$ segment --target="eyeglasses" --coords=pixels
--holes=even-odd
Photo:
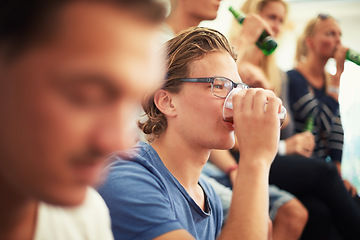
[[[312,36],[313,35],[315,30],[315,26],[317,25],[319,21],[323,21],[333,17],[329,16],[331,15],[320,13],[316,18],[314,24],[313,22],[313,27],[312,27],[310,36]]]
[[[237,88],[245,89],[249,88],[246,84],[242,83],[236,83],[229,79],[225,77],[213,76],[215,77],[199,78],[187,78],[177,79],[183,82],[189,82],[206,83],[210,83],[211,85],[211,90],[213,95],[220,98],[226,98],[229,93],[232,89]]]
[[[331,16],[327,14],[324,14],[320,13],[320,15],[319,13],[317,17],[322,20],[327,20],[325,19],[331,18]]]
[[[331,16],[332,15],[320,13],[314,20],[314,21],[312,25],[311,31],[309,36],[313,36],[314,35],[316,26],[321,22],[326,20],[331,19],[337,22],[337,20]]]

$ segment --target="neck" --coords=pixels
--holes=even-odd
[[[199,187],[198,182],[201,172],[202,168],[207,161],[210,153],[210,149],[204,149],[182,139],[177,135],[169,134],[169,129],[158,138],[152,145],[160,157],[162,161],[166,167],[189,193],[190,193]]]
[[[0,199],[0,210],[1,214],[0,223],[0,239],[33,239],[35,231],[37,212],[37,201],[29,199],[19,194],[4,183],[1,178],[0,187],[0,191],[2,196]]]
[[[202,20],[188,14],[181,10],[181,6],[178,6],[174,11],[170,13],[170,14],[166,20],[166,23],[172,28],[176,35],[183,30],[188,28],[191,27],[198,26]]]
[[[323,87],[325,83],[325,66],[328,60],[324,58],[320,58],[313,54],[309,53],[309,55],[307,58],[306,62],[299,64],[298,69],[305,75],[307,79],[314,87],[319,88]]]

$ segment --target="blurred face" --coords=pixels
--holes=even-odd
[[[329,18],[324,20],[318,19],[314,31],[313,35],[307,39],[309,48],[311,50],[317,55],[321,57],[328,58],[333,57],[337,47],[341,42],[341,31],[339,25],[333,18]]]
[[[195,0],[197,1],[189,0],[182,0],[185,7],[185,8],[189,14],[198,19],[201,21],[204,20],[212,20],[216,18],[217,16],[217,12],[219,8],[221,0]]]
[[[143,20],[138,20],[129,13],[104,4],[74,3],[67,6],[61,14],[57,35],[46,45],[32,48],[22,54],[15,62],[5,65],[1,58],[0,71],[0,113],[1,117],[0,124],[0,170],[1,178],[15,190],[26,197],[42,200],[53,204],[72,205],[81,203],[84,199],[86,187],[97,181],[105,157],[113,151],[127,148],[136,142],[135,119],[138,101],[146,89],[153,87],[157,83],[161,66],[160,54],[155,54],[154,49],[158,49],[155,32],[158,27]]]
[[[175,127],[191,146],[199,146],[205,149],[230,149],[234,144],[233,126],[223,120],[222,110],[224,99],[214,96],[211,91],[211,83],[193,83],[185,82],[180,93],[174,95],[174,99],[177,112],[177,123]],[[220,76],[226,77],[237,83],[241,81],[237,69],[236,63],[228,53],[224,52],[214,52],[206,55],[201,59],[195,61],[190,64],[190,73],[189,78],[194,78]]]
[[[270,2],[266,4],[266,5],[259,14],[270,26],[271,27],[275,37],[277,37],[277,36],[281,30],[283,23],[285,19],[286,11],[284,4],[280,2]]]

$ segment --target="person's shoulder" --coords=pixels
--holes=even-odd
[[[88,187],[84,201],[82,204],[74,207],[70,207],[56,206],[41,202],[38,209],[38,216],[37,227],[35,237],[36,240],[45,239],[84,239],[113,239],[111,228],[109,211],[104,201],[98,193],[93,188]],[[53,235],[59,233],[57,237]]]
[[[290,87],[290,89],[298,88],[298,87],[302,86],[306,87],[307,85],[307,81],[305,77],[303,76],[301,72],[300,73],[297,69],[293,69],[287,72],[288,79],[288,83]]]
[[[108,221],[109,217],[109,211],[106,205],[104,200],[96,190],[91,187],[88,187],[86,195],[84,202],[80,206],[72,208],[66,209],[68,208],[64,208],[65,211],[69,210],[70,215],[74,217],[80,218],[86,222],[87,221],[91,221],[87,223],[90,224],[88,225],[95,223],[93,222]]]
[[[81,207],[82,209],[86,209],[86,211],[95,207],[95,206],[99,209],[97,210],[91,210],[94,211],[94,214],[102,214],[105,212],[109,213],[108,212],[108,209],[103,199],[97,191],[91,187],[89,187],[87,191],[87,195],[85,199],[84,203]]]
[[[108,163],[111,164],[112,163],[111,159],[112,160],[132,161],[143,158],[148,154],[152,152],[153,148],[149,144],[139,141],[136,145],[131,148],[127,149],[128,150],[117,151],[111,154],[109,158],[110,162]]]
[[[159,157],[154,149],[149,144],[143,143],[138,143],[135,147],[125,152],[117,153],[111,157],[109,166],[105,168],[106,177],[105,181],[97,190],[106,201],[109,198],[121,198],[121,196],[128,196],[132,194],[137,197],[141,196],[143,189],[153,189],[153,191],[164,191],[166,188],[166,174],[164,174],[164,167]]]
[[[300,72],[298,70],[294,69],[287,71],[287,75],[290,80],[297,79],[301,76]]]
[[[130,168],[136,171],[136,169],[140,170],[146,168],[151,168],[153,160],[159,158],[156,152],[148,143],[138,142],[134,147],[125,151],[121,151],[113,153],[108,159],[105,169],[106,172],[120,171],[125,172]]]

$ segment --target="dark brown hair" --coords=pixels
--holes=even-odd
[[[159,22],[165,19],[166,11],[165,6],[158,1],[154,0],[0,0],[0,48],[6,56],[10,58],[19,54],[33,43],[39,41],[46,41],[54,30],[56,32],[56,21],[61,10],[65,6],[70,3],[79,1],[86,2],[95,2],[112,4],[115,7],[120,7],[130,11],[142,18],[155,22]]]

